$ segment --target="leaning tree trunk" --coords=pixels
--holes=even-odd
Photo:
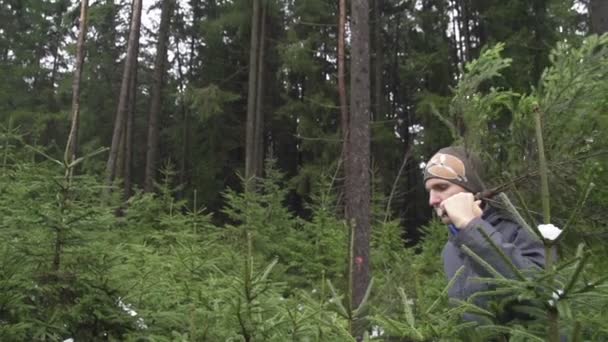
[[[353,311],[360,306],[370,282],[370,204],[371,200],[370,167],[370,76],[369,35],[369,6],[367,0],[351,0],[351,38],[350,97],[350,116],[348,134],[348,142],[346,164],[346,187],[345,191],[346,205],[346,219],[353,226],[351,269],[351,276],[352,292],[351,303]],[[361,339],[365,326],[365,321],[360,317],[355,322],[352,332],[357,339]]]
[[[123,189],[123,198],[126,199],[130,198],[132,194],[132,169],[133,143],[134,119],[137,106],[136,107],[137,99],[137,81],[138,63],[137,60],[133,68],[130,83],[129,97],[128,106],[124,139],[124,155],[123,176],[124,180]]]
[[[153,85],[148,125],[148,133],[144,187],[144,191],[149,192],[153,191],[158,162],[159,148],[159,117],[162,105],[162,93],[167,56],[167,45],[170,19],[173,11],[173,0],[163,0],[161,8],[161,18],[153,78]]]
[[[126,121],[127,106],[130,83],[130,79],[132,74],[132,70],[135,66],[138,53],[138,44],[140,32],[142,5],[142,0],[133,0],[133,7],[127,51],[118,104],[109,156],[106,166],[106,175],[107,185],[111,186],[116,175],[117,170],[116,166],[121,143],[124,128]]]
[[[82,0],[81,5],[79,32],[77,43],[76,63],[72,87],[73,91],[72,102],[71,127],[66,146],[64,158],[67,164],[71,163],[75,158],[77,150],[80,108],[80,89],[85,53],[84,47],[85,43],[87,27],[87,20],[88,0]]]
[[[589,12],[591,24],[591,33],[602,34],[608,31],[608,1],[604,0],[590,0],[589,7],[590,7]]]

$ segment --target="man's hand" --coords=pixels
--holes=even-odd
[[[468,225],[473,219],[482,216],[482,210],[480,206],[481,201],[475,201],[472,193],[466,192],[462,192],[454,195],[441,202],[440,207],[446,216],[448,216],[450,220],[458,229],[462,229]]]

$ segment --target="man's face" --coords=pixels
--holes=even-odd
[[[468,191],[459,185],[454,184],[446,180],[435,178],[431,178],[426,181],[425,187],[429,194],[429,204],[435,211],[437,215],[441,218],[442,222],[446,224],[450,224],[451,222],[447,214],[445,214],[440,206],[443,201],[452,196],[459,193]]]

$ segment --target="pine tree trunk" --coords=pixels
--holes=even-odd
[[[137,81],[138,63],[137,60],[131,74],[128,106],[125,131],[124,150],[123,176],[124,180],[123,198],[126,199],[130,198],[132,194],[132,167],[133,145],[134,117],[135,117],[137,98]]]
[[[399,75],[400,61],[399,52],[401,48],[401,30],[403,18],[402,13],[398,13],[393,21],[395,26],[393,33],[392,48],[392,52],[390,64],[390,68],[387,74],[389,78],[388,83],[391,87],[390,92],[394,95],[399,94],[401,90],[400,78],[397,76]],[[390,112],[393,116],[397,115],[397,111],[398,103],[397,96],[392,96],[390,100]]]
[[[184,194],[184,190],[190,182],[190,169],[191,167],[189,163],[191,151],[191,128],[189,114],[189,110],[186,105],[183,98],[181,104],[183,120],[182,139],[182,158],[180,164],[180,179],[179,183],[183,186],[182,191],[182,198]],[[189,42],[189,52],[187,68],[187,75],[183,74],[179,51],[176,52],[178,66],[179,80],[181,93],[185,94],[187,82],[191,79],[194,72],[195,57],[196,38],[195,34],[191,34]],[[193,22],[198,22],[200,19],[200,1],[192,1],[190,5],[192,8]],[[176,41],[179,36],[176,34]]]
[[[455,20],[454,25],[458,27],[458,36],[455,36],[457,47],[458,45],[458,60],[461,65],[464,65],[466,62],[466,55],[464,37],[463,39],[464,22],[462,12],[462,0],[455,0],[454,5],[456,16]]]
[[[130,85],[130,79],[132,74],[132,70],[136,63],[138,52],[138,44],[140,32],[142,5],[142,0],[133,0],[133,6],[128,44],[118,104],[115,120],[109,156],[106,166],[107,185],[111,186],[116,175],[117,170],[116,165],[121,141],[126,120],[127,104]]]
[[[178,81],[180,96],[180,109],[182,116],[182,137],[181,144],[182,149],[179,167],[179,184],[182,185],[179,196],[180,198],[184,198],[184,191],[187,187],[187,178],[186,174],[188,166],[187,157],[188,159],[189,143],[189,119],[188,110],[184,99],[185,93],[185,86],[187,82],[186,78],[182,69],[182,56],[178,49],[175,50],[178,73]],[[192,64],[194,56],[194,37],[192,37],[190,43],[190,50],[188,72],[190,73],[192,69]],[[179,34],[175,34],[176,45],[179,46]],[[178,18],[180,17],[179,6],[176,14]],[[193,22],[197,22],[195,18]]]
[[[337,61],[338,75],[337,75],[341,122],[341,127],[343,143],[342,152],[343,158],[346,158],[347,153],[346,151],[348,144],[347,145],[348,137],[348,109],[345,79],[345,36],[346,14],[346,0],[339,0],[339,17],[338,34],[337,51],[338,57]]]
[[[59,64],[59,47],[60,33],[56,31],[55,35],[52,49],[53,62],[52,64],[51,75],[49,81],[49,86],[47,103],[47,107],[50,112],[56,112],[59,110],[57,102],[55,95],[55,85],[57,77],[58,70]]]
[[[147,147],[144,188],[145,192],[153,192],[159,153],[159,116],[162,108],[162,91],[164,83],[164,77],[167,61],[167,47],[169,26],[173,9],[173,0],[163,0],[161,7],[161,18],[153,78],[153,84],[151,102],[149,114]]]
[[[367,0],[351,0],[351,30],[352,34],[350,80],[350,116],[348,134],[348,143],[346,163],[346,217],[348,222],[353,225],[353,247],[351,264],[352,270],[352,310],[358,308],[362,301],[370,282],[370,206],[371,198],[370,169],[370,67],[369,44],[369,6]],[[360,339],[364,331],[365,323],[362,319],[358,319],[353,329],[353,335]]]
[[[259,64],[258,60],[259,56],[260,34],[260,17],[261,7],[260,0],[253,0],[250,46],[249,74],[248,87],[248,96],[246,126],[246,136],[245,177],[248,180],[256,175],[256,144],[255,137],[256,121],[257,97],[257,78],[258,74],[257,69]]]
[[[129,110],[129,105],[127,105],[126,115],[122,124],[124,128],[123,129],[119,142],[119,149],[118,154],[116,160],[116,164],[115,169],[116,167],[115,179],[123,179],[124,175],[125,165],[124,161],[125,157],[126,128],[126,124],[128,120],[127,118]],[[131,103],[130,102],[127,98],[127,103]]]
[[[255,169],[254,174],[261,177],[264,166],[264,111],[264,100],[263,102],[265,84],[264,80],[265,68],[264,64],[265,48],[265,36],[266,16],[267,6],[264,2],[261,9],[260,28],[260,35],[258,41],[259,45],[258,52],[257,87],[256,96],[255,135],[254,139],[255,147]]]
[[[464,52],[463,59],[466,63],[472,60],[471,51],[471,36],[469,24],[470,24],[470,12],[469,7],[468,0],[461,0],[462,25],[463,33]]]
[[[77,43],[76,63],[72,87],[73,91],[72,102],[71,123],[71,127],[66,146],[64,158],[67,164],[74,160],[77,152],[80,106],[80,89],[85,53],[85,43],[87,27],[87,22],[88,0],[82,0],[81,5],[79,32]]]
[[[384,110],[383,81],[383,70],[384,58],[383,49],[384,49],[382,37],[382,0],[374,0],[374,23],[373,28],[374,60],[373,64],[374,84],[373,90],[374,92],[374,102],[372,120],[379,120]]]
[[[608,1],[604,0],[590,0],[589,5],[589,10],[591,25],[591,33],[602,34],[608,32]]]
[[[458,37],[457,18],[454,18],[453,21],[452,30],[451,35],[452,33],[453,44],[452,48],[450,50],[450,54],[454,63],[455,67],[457,71],[456,73],[458,77],[458,73],[459,75],[458,67],[460,64],[460,48],[459,41]],[[456,1],[452,2],[451,0],[450,3],[451,5],[452,3],[455,9],[456,3]]]

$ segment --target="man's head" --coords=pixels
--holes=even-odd
[[[429,204],[436,212],[443,222],[447,224],[451,223],[439,205],[448,198],[458,193],[465,192],[478,193],[484,189],[479,173],[481,169],[481,164],[478,158],[474,155],[468,152],[462,147],[447,147],[438,151],[428,162],[424,171],[424,182],[426,190],[429,192]]]

